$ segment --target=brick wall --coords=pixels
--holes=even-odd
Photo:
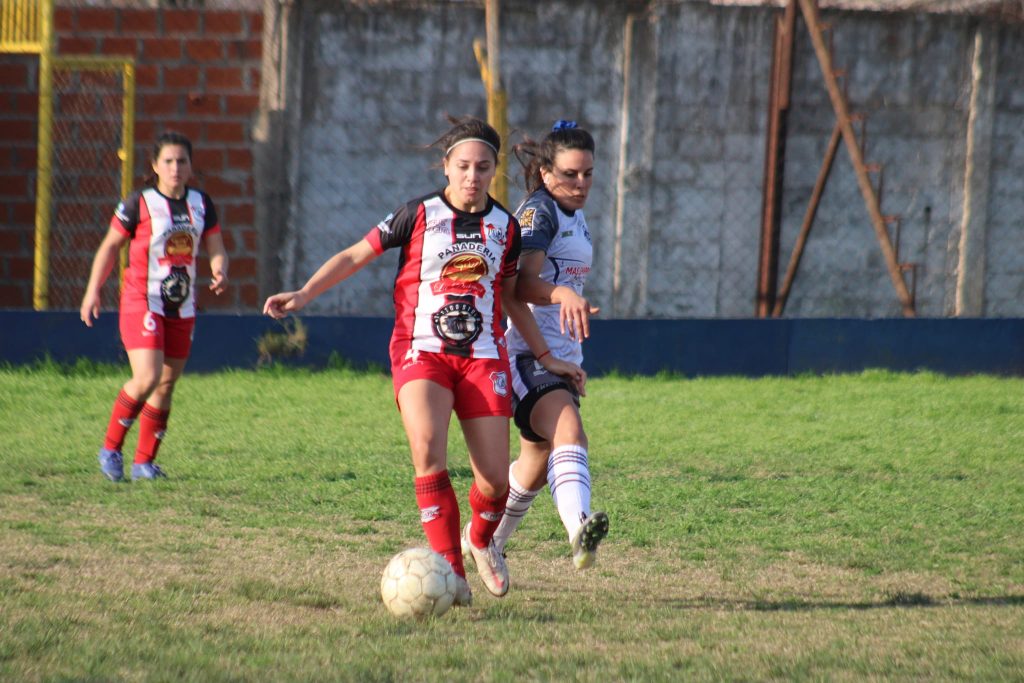
[[[148,170],[152,143],[164,128],[184,132],[193,141],[195,178],[191,184],[208,192],[215,202],[231,260],[229,293],[215,298],[203,287],[197,288],[201,309],[251,310],[258,302],[256,270],[258,247],[254,221],[252,158],[250,131],[258,105],[260,80],[262,16],[259,12],[98,7],[56,7],[54,21],[58,55],[129,55],[136,59],[135,186],[139,187]],[[0,55],[0,307],[29,307],[32,303],[32,257],[34,246],[35,167],[38,118],[38,57],[21,55]],[[201,277],[209,276],[208,265],[204,257],[199,268]],[[107,225],[96,225],[97,246]],[[119,198],[110,197],[111,212]]]

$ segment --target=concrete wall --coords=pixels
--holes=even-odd
[[[586,210],[595,240],[595,270],[587,294],[617,317],[746,317],[754,311],[767,99],[774,9],[726,8],[695,2],[502,1],[502,65],[514,137],[540,135],[558,118],[574,118],[593,132],[598,142],[596,183]],[[847,68],[851,109],[868,114],[867,161],[883,165],[882,212],[900,216],[900,261],[916,264],[916,301],[920,315],[1024,315],[1024,260],[1020,245],[1024,168],[1023,31],[1019,24],[996,27],[963,16],[829,12],[837,65]],[[422,149],[445,129],[444,113],[485,115],[484,94],[471,43],[484,35],[484,10],[475,2],[306,2],[294,4],[281,73],[287,105],[277,132],[287,153],[284,216],[268,282],[297,287],[331,254],[356,240],[399,203],[443,184],[434,153]],[[786,313],[790,316],[899,316],[900,309],[845,151],[840,149]],[[795,53],[793,104],[788,127],[780,274],[790,253],[834,120],[814,52],[801,23]],[[388,314],[395,258],[390,255],[314,303],[315,313]],[[988,256],[965,265],[961,236],[965,227]],[[986,71],[980,78],[973,70],[979,30],[988,31]],[[957,309],[957,297],[971,283],[981,292],[970,310]],[[967,176],[967,124],[980,131]],[[965,191],[971,196],[973,223],[964,221]],[[522,195],[513,185],[511,204]]]

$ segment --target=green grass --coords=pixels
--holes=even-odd
[[[171,478],[162,482],[114,485],[102,479],[94,459],[112,402],[127,370],[84,364],[0,370],[0,681],[195,681],[1022,680],[1024,660],[1024,380],[869,372],[858,375],[759,379],[603,378],[592,380],[583,410],[590,438],[595,507],[608,510],[613,526],[594,570],[572,571],[563,530],[545,493],[508,549],[513,589],[504,600],[491,599],[473,575],[475,605],[423,624],[391,619],[379,601],[379,574],[394,551],[423,544],[408,454],[387,376],[341,369],[317,373],[282,369],[185,376],[179,385],[161,462]],[[464,507],[471,475],[457,425],[453,425],[449,464]]]

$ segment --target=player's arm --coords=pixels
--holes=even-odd
[[[572,339],[584,339],[589,337],[589,316],[597,314],[600,309],[590,305],[586,299],[575,292],[571,287],[557,286],[545,280],[540,276],[546,257],[546,252],[536,249],[524,251],[519,263],[519,276],[515,294],[520,300],[537,305],[547,305],[556,304],[560,305],[560,329],[563,335],[567,332]]]
[[[576,364],[553,357],[529,307],[515,293],[518,276],[506,276],[502,293],[502,305],[505,312],[512,321],[538,362],[551,373],[562,376],[572,382],[581,395],[585,395],[586,372]]]
[[[285,317],[288,313],[297,312],[321,294],[357,272],[377,257],[378,253],[366,238],[336,254],[323,264],[300,290],[275,294],[267,299],[263,308],[263,313],[277,319]]]
[[[228,276],[228,257],[221,232],[217,231],[206,235],[205,242],[210,264],[212,279],[209,289],[219,296],[227,288]]]
[[[80,318],[88,327],[92,327],[93,319],[98,318],[101,305],[101,289],[117,260],[120,249],[128,242],[129,238],[126,234],[114,227],[110,227],[103,240],[97,250],[91,267],[90,276],[83,297],[80,309]]]

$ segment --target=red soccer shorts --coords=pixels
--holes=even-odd
[[[466,358],[449,354],[391,348],[392,375],[396,400],[403,385],[412,380],[426,379],[446,388],[454,394],[454,409],[460,420],[489,416],[511,417],[511,390],[508,359]]]
[[[163,350],[166,358],[184,359],[189,356],[191,347],[195,322],[195,317],[182,319],[169,318],[147,311],[128,312],[122,311],[119,318],[119,324],[122,341],[126,350],[145,349]]]

